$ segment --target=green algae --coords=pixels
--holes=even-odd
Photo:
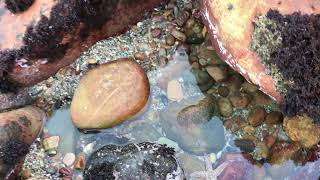
[[[281,47],[282,41],[282,39],[280,31],[278,31],[277,24],[276,22],[270,19],[265,16],[260,16],[256,18],[255,24],[255,28],[252,36],[251,49],[258,53],[259,56],[262,64],[266,67],[269,75],[272,76],[275,81],[276,86],[279,91],[281,95],[285,95],[287,91],[285,87],[283,82],[284,82],[283,76],[279,69],[273,61],[272,63],[272,59],[271,55],[276,52],[279,47]]]

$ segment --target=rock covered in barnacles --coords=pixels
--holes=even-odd
[[[320,115],[318,109],[320,104],[319,83],[319,65],[320,60],[319,56],[318,39],[319,23],[320,4],[315,0],[290,0],[286,1],[268,0],[249,1],[241,0],[226,1],[222,0],[204,0],[202,4],[202,14],[206,24],[214,46],[221,58],[228,63],[231,67],[239,72],[248,80],[260,86],[263,91],[277,100],[282,103],[282,109],[285,114],[290,116],[306,114],[318,121]]]
[[[148,100],[150,92],[149,81],[143,69],[135,62],[128,59],[119,59],[99,66],[93,69],[83,76],[75,92],[71,106],[71,114],[72,120],[77,127],[81,129],[95,129],[108,128],[119,124],[129,119],[139,112],[146,104]]]
[[[29,106],[23,108],[2,113],[0,113],[0,175],[0,179],[3,179],[14,176],[14,175],[18,169],[19,163],[23,162],[24,156],[29,152],[29,147],[33,142],[38,135],[41,129],[46,117],[45,113],[37,107]]]
[[[46,79],[54,74],[61,68],[70,64],[92,45],[98,41],[125,31],[129,26],[134,24],[143,18],[147,12],[151,11],[155,7],[167,1],[165,0],[114,0],[110,1],[98,0],[93,1],[81,0],[65,0],[61,1],[51,0],[6,0],[0,2],[0,8],[1,12],[0,17],[0,78],[4,75],[9,77],[9,79],[23,86],[30,86]],[[19,13],[13,15],[13,12],[19,12]]]
[[[129,144],[124,146],[108,145],[105,146],[93,153],[89,158],[86,164],[84,172],[84,180],[99,179],[183,179],[184,177],[183,173],[178,164],[175,158],[175,151],[171,148],[166,147],[165,145],[162,145],[146,142],[142,143],[136,144]]]

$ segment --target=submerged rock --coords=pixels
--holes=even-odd
[[[107,145],[98,150],[91,155],[88,160],[83,174],[84,176],[84,180],[89,180],[93,179],[97,180],[101,179],[183,179],[183,173],[178,164],[175,158],[175,151],[171,148],[166,147],[165,145],[161,145],[152,143],[144,142],[145,143],[134,144],[130,144],[123,146]]]
[[[224,128],[221,120],[216,117],[212,117],[213,115],[211,108],[214,108],[214,104],[207,106],[203,106],[197,107],[202,103],[207,102],[206,98],[197,105],[194,105],[192,101],[183,100],[178,103],[172,103],[165,109],[160,113],[161,123],[164,131],[167,137],[172,140],[177,142],[183,150],[194,154],[201,155],[205,153],[216,152],[220,151],[224,147],[225,141],[224,132]]]
[[[90,71],[81,79],[80,83],[75,92],[71,106],[71,116],[74,123],[79,129],[95,129],[112,127],[125,121],[137,114],[146,104],[148,100],[150,92],[149,82],[147,77],[142,68],[136,63],[128,59],[121,59],[101,65]]]
[[[0,113],[0,179],[5,179],[12,176],[16,173],[19,168],[21,162],[23,161],[24,157],[29,151],[29,147],[33,142],[38,135],[46,118],[45,112],[36,107],[28,106],[23,108],[7,112]]]

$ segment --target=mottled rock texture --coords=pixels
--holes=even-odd
[[[39,0],[34,0],[33,4],[22,12],[14,15],[6,7],[11,7],[10,3],[0,2],[0,64],[0,75],[1,81],[8,79],[13,82],[22,86],[30,86],[46,79],[57,72],[61,68],[70,64],[86,50],[96,42],[103,39],[125,31],[129,26],[134,24],[144,17],[145,13],[151,10],[162,3],[166,2],[166,0],[111,0],[107,1],[101,0],[90,1],[84,0],[60,0],[62,1],[50,0],[45,1]],[[14,1],[17,3],[21,1]]]

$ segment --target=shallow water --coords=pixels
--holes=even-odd
[[[56,111],[46,125],[50,135],[60,135],[60,141],[59,152],[63,154],[71,152],[76,153],[83,152],[88,156],[94,151],[107,144],[114,144],[121,145],[129,143],[150,142],[157,142],[175,148],[177,154],[177,158],[185,173],[188,179],[197,179],[202,178],[215,179],[220,172],[218,169],[214,170],[223,154],[241,152],[239,148],[234,145],[234,140],[236,135],[231,133],[224,128],[222,123],[223,119],[218,116],[213,116],[211,120],[205,123],[181,126],[177,120],[178,113],[184,108],[190,105],[196,104],[205,97],[197,85],[196,81],[190,70],[191,68],[188,62],[187,55],[183,52],[176,52],[173,56],[175,60],[170,62],[168,66],[148,73],[151,89],[151,93],[149,102],[147,106],[139,115],[118,126],[108,129],[89,132],[80,132],[72,123],[69,109],[67,108]],[[267,179],[271,178],[269,175],[261,174],[261,169],[265,169],[275,178],[283,179],[289,176],[299,168],[292,161],[288,161],[282,165],[271,167],[266,163],[259,167],[255,167],[256,179]],[[183,93],[183,100],[176,102],[170,101],[165,90],[165,84],[172,80],[176,80],[181,84]],[[244,158],[241,166],[247,166],[246,161]],[[318,162],[309,166],[319,166]],[[314,177],[320,176],[320,172],[315,174]]]

